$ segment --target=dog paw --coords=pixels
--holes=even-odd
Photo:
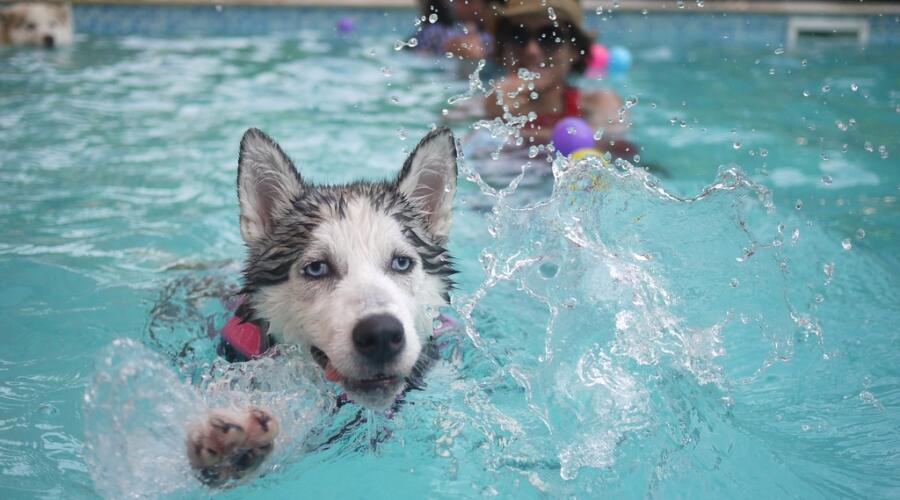
[[[258,408],[250,408],[244,411],[216,410],[211,412],[205,422],[189,430],[186,445],[189,460],[201,481],[212,486],[218,486],[232,479],[238,479],[254,471],[264,460],[274,447],[274,440],[279,432],[279,425],[276,419],[267,412]]]

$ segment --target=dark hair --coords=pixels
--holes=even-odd
[[[436,24],[448,27],[453,26],[455,22],[452,10],[445,0],[423,0],[420,2],[421,10],[420,14],[426,18],[426,24],[429,16],[433,14],[437,14],[437,19]]]
[[[591,45],[591,40],[573,24],[564,18],[560,17],[557,21],[561,29],[566,31],[567,35],[561,43],[572,43],[575,50],[575,54],[571,70],[577,74],[581,74],[586,70],[588,57]],[[512,29],[513,24],[510,18],[500,16],[497,20],[494,39],[494,51],[495,62],[502,67],[503,64],[503,45],[504,33],[508,32]]]

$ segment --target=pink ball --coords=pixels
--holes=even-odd
[[[587,62],[588,69],[594,72],[605,72],[609,64],[610,56],[608,49],[603,45],[595,42],[591,47],[589,56]]]

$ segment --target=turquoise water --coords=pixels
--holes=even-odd
[[[447,361],[393,418],[357,425],[352,405],[331,413],[327,388],[299,369],[258,365],[295,388],[257,396],[293,416],[278,454],[267,465],[266,476],[226,492],[231,497],[308,495],[476,497],[894,497],[900,494],[900,406],[898,233],[900,62],[893,48],[812,45],[788,54],[774,46],[682,47],[650,43],[633,49],[636,63],[630,74],[603,82],[637,101],[630,109],[641,159],[663,166],[671,175],[658,181],[630,168],[556,164],[556,190],[523,187],[509,197],[477,179],[493,169],[490,157],[468,157],[461,177],[452,246],[462,272],[453,304],[465,327],[444,349]],[[215,356],[207,325],[227,315],[217,296],[235,284],[243,248],[238,231],[234,183],[238,140],[246,127],[258,126],[277,138],[308,178],[326,183],[391,175],[429,125],[440,122],[447,99],[466,90],[447,64],[393,51],[393,34],[338,38],[326,27],[285,37],[171,39],[82,37],[74,48],[52,52],[6,50],[0,54],[0,266],[6,347],[0,359],[0,489],[4,497],[94,497],[97,493],[194,497],[205,491],[180,469],[179,424],[201,405],[178,380],[191,379],[214,393],[216,376],[241,386],[240,376],[210,365]],[[470,129],[467,123],[453,123],[461,137]],[[531,171],[551,168],[538,158]],[[232,403],[236,395],[210,397]]]

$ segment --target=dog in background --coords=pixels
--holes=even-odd
[[[456,141],[448,128],[437,128],[426,135],[408,157],[396,178],[386,181],[353,183],[345,185],[313,185],[303,179],[290,159],[272,139],[257,129],[248,130],[241,141],[237,185],[240,212],[240,232],[249,250],[243,273],[243,303],[235,314],[243,322],[257,325],[278,343],[296,344],[322,368],[325,380],[339,384],[349,399],[375,410],[389,408],[410,384],[414,384],[434,359],[433,329],[439,308],[448,304],[453,270],[447,248],[457,173]],[[186,445],[189,460],[203,481],[214,486],[254,470],[270,452],[279,427],[275,418],[263,409],[251,408],[242,412],[214,411],[206,421],[190,431]]]
[[[71,43],[73,36],[72,11],[71,4],[43,3],[19,3],[0,8],[0,45],[21,46],[39,46],[50,48]]]

